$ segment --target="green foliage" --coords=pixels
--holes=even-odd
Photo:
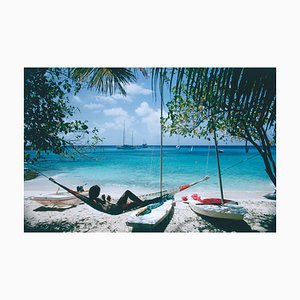
[[[111,95],[115,93],[120,93],[125,96],[126,92],[124,87],[131,82],[135,82],[136,78],[133,71],[128,68],[70,68],[70,76],[79,84],[85,83],[87,88],[91,89],[94,88],[99,92],[105,94],[109,93]],[[141,68],[141,72],[145,75],[145,70]]]
[[[197,69],[189,68],[184,70],[180,69],[172,69],[171,75],[173,86],[171,89],[172,97],[172,101],[167,104],[169,110],[169,114],[165,124],[169,124],[166,128],[170,133],[195,135],[201,137],[207,137],[212,128],[212,115],[215,120],[214,124],[217,130],[221,130],[235,138],[247,139],[246,128],[251,131],[252,139],[257,140],[259,136],[257,128],[262,126],[267,132],[272,132],[273,136],[271,140],[275,140],[276,107],[275,94],[275,69],[235,69],[229,68]],[[174,78],[176,73],[178,78]]]
[[[226,137],[248,141],[256,147],[264,160],[267,172],[274,184],[276,180],[276,165],[270,149],[271,143],[276,143],[276,70],[272,68],[185,68],[161,69],[153,69],[152,85],[161,92],[163,98],[163,86],[168,85],[172,98],[167,104],[169,112],[167,118],[163,119],[164,130],[174,134],[179,134],[185,136],[193,136],[209,138],[210,133],[215,129],[218,133],[218,139],[226,139]]]
[[[25,156],[25,161],[35,160],[40,158],[42,153],[47,153],[52,152],[57,154],[70,155],[70,149],[75,148],[75,144],[82,139],[84,135],[89,134],[87,121],[70,120],[74,115],[77,109],[69,104],[68,94],[72,92],[75,93],[79,91],[80,87],[80,83],[73,84],[69,78],[63,74],[61,69],[31,68],[24,68],[24,149],[29,150],[34,150],[36,154],[34,158],[27,154]]]
[[[24,171],[24,180],[26,181],[31,180],[37,177],[38,177],[38,173],[32,170],[26,169]]]

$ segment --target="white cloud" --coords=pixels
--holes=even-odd
[[[120,107],[116,107],[118,108],[104,109],[103,112],[107,117],[111,117],[112,118],[108,121],[104,123],[103,127],[105,130],[108,129],[115,129],[120,130],[118,129],[123,129],[124,124],[124,120],[126,124],[126,130],[132,130],[132,125],[134,121],[134,117],[129,115],[127,111]]]
[[[115,104],[116,102],[117,101],[113,98],[108,96],[95,96],[95,98],[94,96],[95,100],[105,104]]]
[[[77,95],[75,95],[74,97],[73,95],[73,100],[78,103],[82,103],[82,102],[81,98]]]
[[[156,135],[159,131],[160,133],[160,116],[161,114],[159,109],[155,110],[149,106],[150,105],[146,102],[142,102],[139,107],[135,110],[135,112],[140,118],[141,116],[141,122],[145,124],[149,133],[153,135],[155,134]],[[166,112],[163,111],[163,115],[166,116]]]
[[[87,104],[84,104],[84,107],[88,109],[94,110],[95,109],[100,109],[104,107],[103,104],[97,103],[91,103]]]
[[[120,127],[118,123],[112,122],[105,122],[103,126],[103,129],[119,129]]]
[[[153,92],[149,89],[145,88],[140,85],[134,84],[130,84],[125,87],[126,92],[126,97],[121,94],[115,94],[110,96],[98,95],[94,97],[95,100],[100,102],[104,104],[109,104],[113,105],[117,104],[118,101],[131,102],[133,98],[139,95],[149,95]]]
[[[147,102],[142,102],[139,107],[135,110],[136,114],[141,117],[144,117],[148,115],[153,113],[155,111],[151,108],[150,108]]]
[[[123,96],[122,94],[114,94],[116,95],[112,95],[111,97],[116,100],[118,100],[131,101],[131,98],[127,96]]]
[[[99,95],[101,96],[95,96],[96,101],[102,102],[102,103],[115,105],[118,102],[116,101],[122,100],[126,102],[130,102],[132,101],[131,97],[124,97],[123,95],[119,94],[114,94],[116,95],[108,96]]]
[[[153,92],[149,89],[145,88],[140,85],[139,85],[132,83],[125,87],[127,95],[149,95]]]
[[[123,117],[125,118],[129,116],[128,115],[127,111],[126,111],[122,108],[120,107],[116,107],[118,108],[104,109],[103,111],[106,116]]]

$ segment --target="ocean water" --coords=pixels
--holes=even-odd
[[[89,186],[97,184],[105,188],[120,190],[129,189],[136,191],[158,191],[160,184],[160,151],[159,146],[149,146],[145,148],[130,150],[122,150],[112,146],[102,146],[91,149],[82,147],[84,154],[75,160],[67,159],[51,154],[43,161],[30,167],[41,172],[47,176],[52,177],[63,184],[74,186],[86,183]],[[214,147],[202,146],[182,146],[179,150],[174,146],[163,146],[163,188],[174,188],[200,179],[206,175],[210,176],[209,180],[201,184],[201,188],[210,191],[219,189],[219,184],[215,151]],[[219,146],[224,152],[219,154],[222,173],[223,186],[225,191],[245,191],[250,192],[254,191],[271,192],[274,187],[264,169],[263,160],[255,148],[251,147],[247,154],[243,146]],[[273,147],[274,154],[276,157],[276,149]]]

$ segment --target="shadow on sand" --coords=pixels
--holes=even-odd
[[[171,220],[174,214],[174,206],[173,206],[168,216],[161,222],[156,226],[153,228],[142,228],[144,227],[136,228],[132,228],[132,232],[164,232],[166,228]]]
[[[205,216],[201,216],[202,219],[208,222],[218,229],[228,232],[258,232],[253,230],[252,230],[248,223],[243,220],[239,221],[234,220],[220,219]]]
[[[55,207],[51,207],[41,206],[33,210],[34,211],[38,212],[47,211],[51,211],[62,212],[66,210],[70,209],[74,207],[75,207],[77,206],[62,207],[63,208]]]
[[[34,225],[34,226],[27,222],[24,223],[24,232],[30,232],[28,233],[39,232],[72,232],[77,228],[78,224],[66,221],[56,221],[51,223],[45,222],[41,222],[37,224]]]

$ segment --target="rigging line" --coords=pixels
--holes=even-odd
[[[228,171],[227,170],[232,168],[240,164],[250,160],[260,155],[259,152],[258,154],[254,154],[254,155],[244,160],[238,162],[226,168],[223,169],[225,170],[222,170],[222,174],[224,171]]]
[[[210,153],[210,138],[209,141],[208,150],[206,163],[205,174],[207,174],[208,166],[209,159]]]
[[[221,172],[222,174],[226,171],[240,164],[258,156],[259,155],[254,155],[253,157],[249,158],[246,160],[241,161],[233,165],[228,167],[221,171],[223,172]],[[186,173],[176,173],[177,176],[181,176],[183,177],[187,175]],[[217,175],[218,173],[216,172],[211,175]],[[205,173],[206,175],[207,173],[207,169]]]
[[[156,166],[155,152],[156,152],[154,147],[151,148],[150,164],[150,168],[149,172],[150,171],[149,173],[152,175],[156,174],[155,172],[157,165]]]

